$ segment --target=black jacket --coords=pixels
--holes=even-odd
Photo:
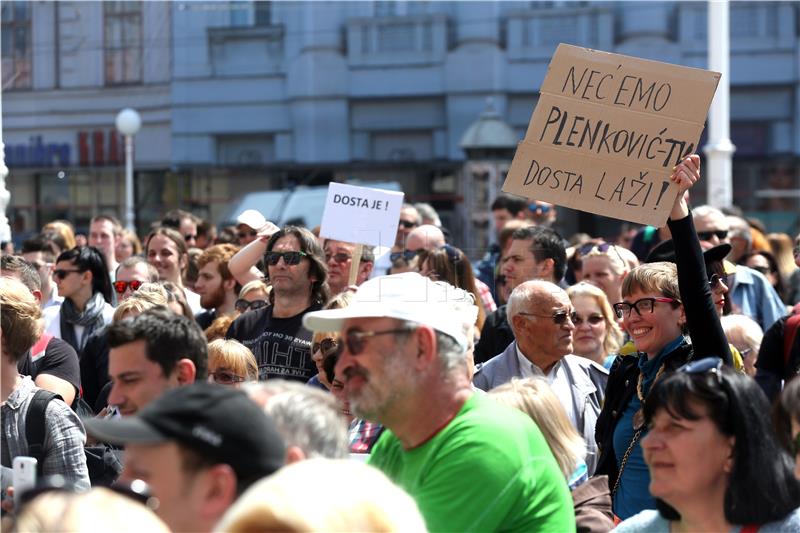
[[[507,320],[507,314],[506,305],[502,305],[495,311],[488,315],[481,332],[481,337],[475,347],[474,354],[474,360],[475,364],[483,363],[501,353],[507,348],[509,344],[515,340],[514,335]]]

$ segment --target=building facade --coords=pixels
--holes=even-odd
[[[551,56],[560,42],[702,68],[707,62],[705,2],[204,2],[61,2],[3,2],[3,131],[12,197],[8,215],[16,232],[32,231],[51,218],[70,218],[80,226],[100,211],[121,214],[124,196],[122,146],[112,121],[122,107],[135,107],[144,121],[135,142],[137,219],[141,230],[168,208],[180,206],[219,222],[232,199],[246,192],[357,179],[401,182],[409,200],[430,202],[440,210],[460,244],[482,245],[486,234],[485,191],[475,194],[476,176],[468,175],[459,140],[486,107],[487,98],[522,139]],[[800,48],[797,28],[798,4],[787,2],[735,2],[731,4],[731,135],[734,145],[734,201],[749,214],[762,217],[773,230],[798,231],[800,207]],[[610,235],[618,223],[564,210],[559,224],[566,235],[578,230]]]

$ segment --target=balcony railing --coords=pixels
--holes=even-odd
[[[358,18],[348,20],[346,29],[347,33],[347,41],[348,59],[351,66],[380,66],[410,64],[430,64],[439,63],[444,60],[448,47],[448,29],[446,16],[442,14],[432,14],[402,17]]]
[[[507,44],[509,60],[549,59],[560,42],[604,50],[613,48],[613,16],[611,11],[605,8],[582,8],[542,9],[510,12],[507,21]]]

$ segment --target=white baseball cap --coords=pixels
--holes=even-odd
[[[303,325],[308,329],[314,331],[338,331],[342,329],[345,320],[352,318],[373,317],[377,318],[384,317],[416,322],[426,325],[455,339],[465,351],[469,343],[465,333],[467,326],[475,323],[478,311],[471,293],[444,282],[435,282],[417,273],[404,273],[377,277],[365,282],[359,287],[351,304],[345,308],[312,312],[306,314],[303,318]]]
[[[259,229],[265,225],[267,221],[261,213],[253,209],[248,209],[241,213],[237,218],[237,225],[242,224],[246,225],[255,230]]]

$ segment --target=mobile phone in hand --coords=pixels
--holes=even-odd
[[[12,468],[13,472],[12,477],[12,485],[14,489],[14,503],[15,509],[19,509],[20,498],[23,493],[31,489],[36,485],[37,467],[37,459],[26,456],[19,456],[14,458]]]

